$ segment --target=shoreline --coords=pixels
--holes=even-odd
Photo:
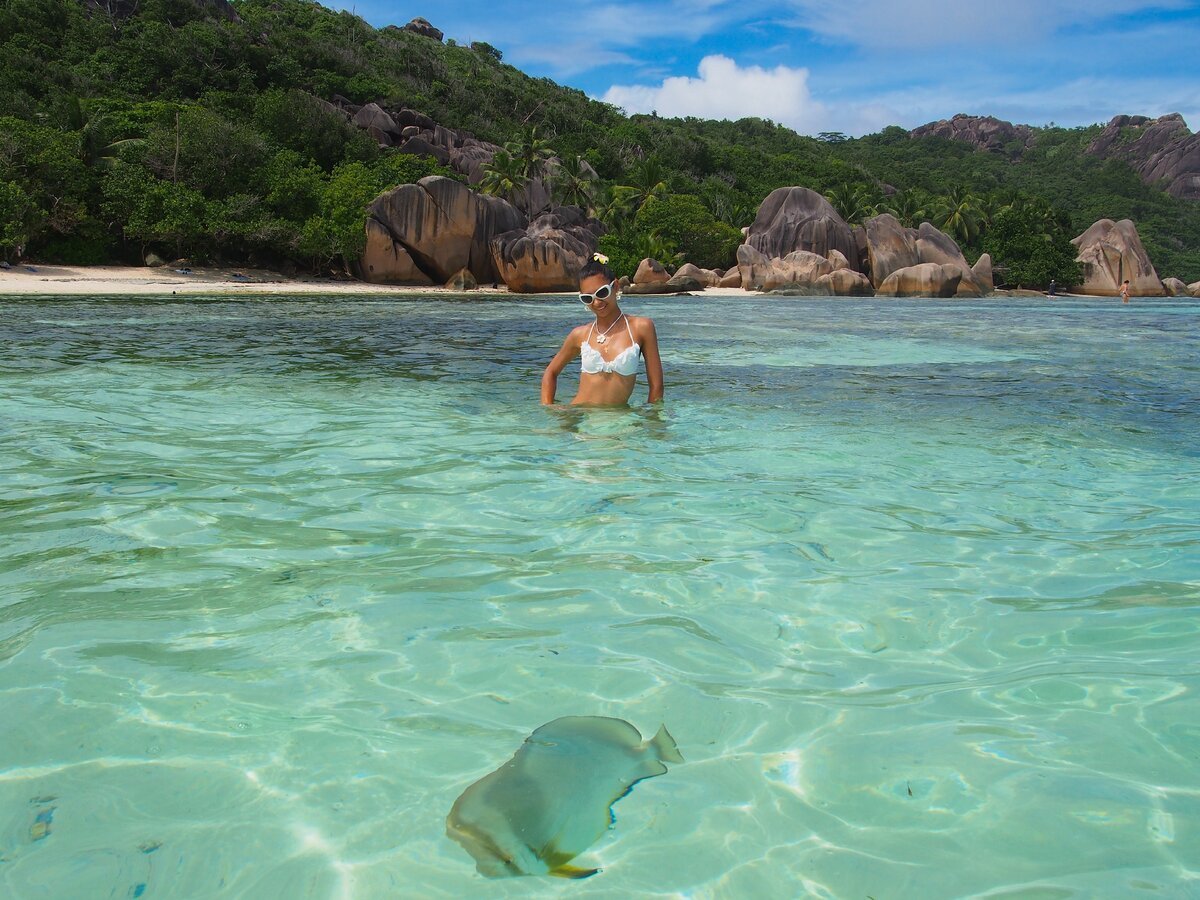
[[[0,270],[0,297],[91,296],[95,297],[224,296],[232,297],[285,296],[413,297],[434,295],[448,298],[554,296],[568,296],[569,292],[534,295],[513,294],[505,287],[482,287],[469,291],[455,291],[443,286],[391,285],[370,283],[357,280],[285,275],[271,270],[218,267],[196,267],[182,272],[176,269],[127,266],[77,266],[21,264]],[[1043,292],[1019,290],[1010,291],[998,290],[984,298],[946,298],[947,302],[1033,298],[1039,296],[1058,300],[1111,300],[1115,297],[1070,293],[1061,293],[1051,298]],[[764,297],[771,295],[741,289],[712,287],[694,295],[629,295],[632,299],[673,296]],[[1134,299],[1151,300],[1192,298],[1163,296]],[[808,297],[804,299],[836,299]]]

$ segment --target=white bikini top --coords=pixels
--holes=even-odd
[[[625,321],[632,345],[626,348],[610,361],[604,359],[599,350],[592,346],[590,342],[596,323],[592,324],[587,337],[581,346],[581,369],[583,373],[592,374],[603,372],[613,372],[625,376],[636,375],[640,353],[640,346],[634,340],[627,315]]]

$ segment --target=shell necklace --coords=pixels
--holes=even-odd
[[[624,313],[621,313],[613,323],[603,332],[595,335],[595,341],[597,344],[602,345],[606,342],[606,336],[624,317]]]

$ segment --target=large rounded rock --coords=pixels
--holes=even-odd
[[[871,296],[875,294],[869,279],[864,274],[845,268],[840,268],[818,279],[818,286],[828,287],[830,295],[844,297]]]
[[[578,289],[578,274],[583,265],[595,252],[599,237],[603,232],[603,226],[587,217],[579,207],[558,207],[534,220],[527,228],[511,230],[492,239],[491,252],[495,267],[511,292],[519,293],[542,293],[572,291]]]
[[[928,222],[924,222],[919,226],[916,246],[920,263],[935,263],[941,265],[952,265],[959,269],[961,277],[956,296],[965,297],[980,297],[985,291],[975,282],[973,270],[968,264],[958,245],[953,239]]]
[[[670,275],[658,261],[651,258],[646,258],[641,261],[633,278],[633,284],[646,284],[665,283],[670,279]]]
[[[443,32],[435,27],[427,20],[422,17],[415,17],[410,22],[403,26],[403,30],[411,32],[441,42],[444,36]]]
[[[865,227],[868,261],[871,281],[878,290],[891,274],[901,269],[912,267],[920,264],[914,230],[905,228],[892,214],[882,214],[867,221]]]
[[[973,278],[984,294],[991,294],[994,290],[993,266],[990,254],[984,252],[972,267]]]
[[[445,283],[444,287],[450,290],[459,292],[468,291],[473,291],[478,288],[478,284],[469,269],[463,268],[456,273]]]
[[[399,256],[396,245],[407,253],[414,265],[433,283],[443,283],[462,268],[468,268],[479,283],[492,283],[500,278],[489,246],[493,237],[525,226],[525,218],[517,209],[502,199],[476,193],[466,186],[449,178],[430,176],[414,184],[402,185],[378,197],[368,209],[368,217],[386,233],[386,238],[368,227],[368,246],[361,263],[364,276],[371,281],[387,281],[380,274],[395,270]]]
[[[855,243],[849,226],[823,196],[809,189],[800,187],[783,187],[775,190],[764,200],[747,232],[747,244],[768,258],[783,258],[793,251],[802,250],[824,257],[832,250],[839,250],[849,261],[856,258]]]
[[[851,268],[847,257],[840,251],[835,249],[830,251],[826,257],[832,267],[833,271]]]
[[[721,277],[715,271],[701,268],[689,263],[684,263],[675,273],[674,278],[690,278],[700,283],[706,287],[714,287],[719,284]]]
[[[742,277],[742,287],[747,290],[770,291],[786,287],[791,290],[798,286],[812,286],[823,276],[832,272],[832,264],[823,256],[804,250],[793,251],[782,258],[769,259],[749,244],[742,244],[737,251],[739,267]]]
[[[1123,281],[1129,279],[1131,296],[1163,296],[1163,286],[1142,244],[1134,223],[1127,219],[1115,223],[1109,219],[1101,219],[1071,242],[1080,250],[1077,260],[1083,267],[1083,283],[1080,290],[1084,293],[1103,296],[1117,296]]]
[[[394,239],[385,226],[373,219],[368,219],[366,223],[367,239],[359,270],[364,280],[374,283],[433,285],[432,279],[419,268],[405,247]]]
[[[876,290],[877,297],[923,297],[946,298],[955,296],[961,279],[961,272],[957,266],[932,263],[925,263],[900,269],[890,274]]]
[[[1200,281],[1197,281],[1188,285],[1189,292],[1192,297],[1200,297]]]
[[[742,284],[742,275],[739,266],[735,266],[722,276],[717,285],[722,288],[741,288]]]
[[[1174,277],[1163,278],[1163,285],[1165,293],[1169,296],[1174,297],[1189,296],[1189,288],[1182,280]]]
[[[387,136],[389,143],[393,143],[402,137],[402,129],[388,113],[375,103],[369,103],[359,109],[353,118],[353,124],[361,128],[369,130],[373,129]]]

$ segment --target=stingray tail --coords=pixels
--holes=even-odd
[[[571,879],[581,879],[589,877],[596,874],[600,871],[598,868],[589,869],[585,869],[564,864],[550,871],[549,874],[556,877]]]
[[[654,749],[659,760],[674,763],[683,763],[684,760],[673,738],[667,730],[664,724],[650,741],[650,746]]]

